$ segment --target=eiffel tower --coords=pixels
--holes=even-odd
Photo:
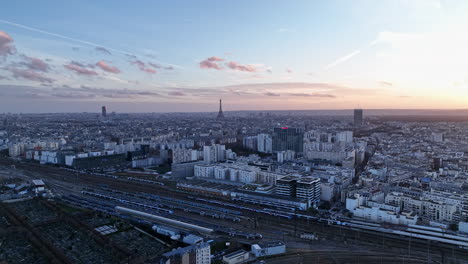
[[[222,101],[220,98],[219,102],[220,106],[219,104],[219,112],[217,116],[217,119],[224,119],[224,115],[222,109]]]

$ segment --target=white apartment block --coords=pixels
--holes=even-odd
[[[262,171],[259,167],[248,165],[244,163],[223,163],[221,164],[216,164],[196,165],[194,169],[194,173],[195,177],[204,178],[213,178],[219,180],[233,181],[234,182],[251,183],[255,182],[274,185],[278,179],[285,176],[285,174],[278,173],[267,171]]]
[[[340,132],[336,133],[336,138],[338,142],[342,142],[351,143],[353,142],[353,132],[351,131],[342,131],[344,132]]]
[[[172,163],[176,164],[185,162],[196,161],[198,157],[197,152],[197,150],[182,148],[177,148],[172,150]]]
[[[422,219],[430,221],[434,221],[451,222],[457,220],[454,216],[458,210],[457,205],[458,204],[448,203],[442,199],[423,197],[413,197],[402,194],[404,193],[393,192],[388,194],[385,198],[385,203],[388,204],[398,206],[405,210],[410,210],[416,212]]]
[[[258,134],[257,137],[257,151],[263,153],[272,153],[272,137],[268,134]]]
[[[245,183],[249,183],[256,182],[257,180],[257,175],[255,171],[239,170],[238,179],[239,182]]]
[[[210,164],[226,160],[226,152],[225,145],[222,145],[216,144],[214,145],[208,146],[204,146],[203,151],[203,159],[206,164]]]
[[[214,178],[214,172],[215,168],[214,166],[206,165],[195,165],[194,168],[194,175],[195,177],[204,178]]]
[[[356,217],[357,217],[381,223],[389,223],[403,225],[416,224],[418,219],[418,215],[414,212],[402,212],[400,207],[398,206],[369,201],[359,194],[355,194],[354,197],[348,197],[346,200],[346,209],[350,211]]]

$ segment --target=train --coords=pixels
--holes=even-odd
[[[400,230],[396,229],[389,229],[382,227],[378,224],[374,223],[370,223],[361,221],[352,220],[347,222],[341,221],[333,221],[329,224],[340,225],[345,225],[351,228],[356,228],[364,230],[368,230],[372,231],[379,232],[386,234],[395,235],[426,240],[429,240],[444,243],[458,246],[459,248],[468,249],[468,237],[459,236],[447,234],[441,230],[429,229],[432,231],[426,230],[431,227],[415,226],[409,227]]]

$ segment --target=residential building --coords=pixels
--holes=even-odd
[[[257,137],[257,148],[258,152],[265,153],[272,153],[272,137],[268,134],[258,134]]]
[[[202,243],[192,245],[182,248],[175,249],[167,253],[163,254],[159,264],[211,264],[211,255],[210,244],[202,242]]]

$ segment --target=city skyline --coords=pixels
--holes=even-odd
[[[461,33],[468,24],[466,14],[468,3],[461,1],[432,1],[334,1],[320,2],[298,1],[293,3],[256,1],[242,1],[235,4],[206,1],[194,3],[186,1],[167,3],[141,2],[138,6],[121,1],[110,7],[104,3],[84,2],[67,5],[57,1],[46,1],[19,5],[6,2],[2,7],[5,11],[0,18],[0,112],[98,112],[100,106],[107,105],[110,111],[123,112],[217,112],[217,100],[222,97],[224,111],[250,110],[393,109],[466,109],[468,78],[464,70],[468,65],[467,37]]]
[[[165,264],[322,263],[468,263],[468,71],[468,0],[260,0],[250,1],[184,0],[164,1],[18,0],[2,3],[0,17],[0,235],[0,263],[156,263]]]

